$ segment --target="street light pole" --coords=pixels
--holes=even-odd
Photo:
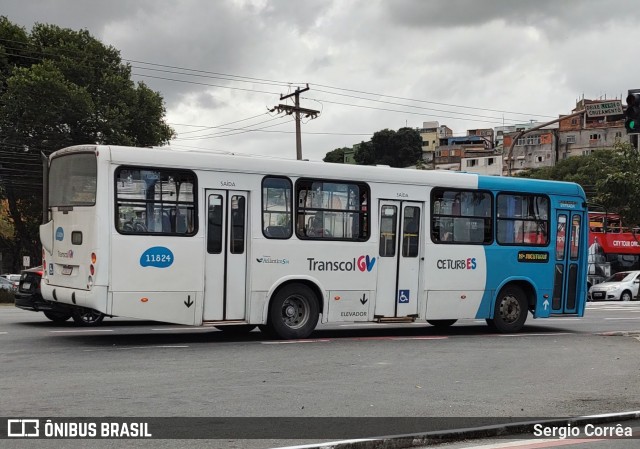
[[[540,129],[565,119],[573,117],[585,113],[584,109],[579,111],[542,124],[527,130],[519,131],[515,136],[512,141],[508,151],[507,157],[508,163],[508,176],[510,177],[512,174],[513,162],[512,158],[513,152],[514,147],[518,139],[525,135],[529,133]]]

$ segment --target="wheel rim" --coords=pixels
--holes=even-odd
[[[309,319],[310,304],[308,299],[306,297],[298,295],[292,295],[285,299],[282,305],[281,314],[283,323],[289,328],[296,329],[303,327]]]
[[[81,320],[86,323],[92,323],[96,321],[100,318],[101,314],[100,312],[92,311],[90,311],[92,310],[81,313],[80,316]]]
[[[516,297],[512,295],[506,295],[502,300],[500,304],[499,311],[500,316],[503,322],[510,324],[515,323],[519,319],[521,312],[520,304]]]
[[[622,295],[622,301],[630,301],[631,297],[630,299],[630,294],[628,292],[624,292]]]

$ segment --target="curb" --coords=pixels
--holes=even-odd
[[[601,424],[640,419],[640,410],[628,412],[604,414],[569,418],[561,418],[538,421],[529,421],[499,425],[484,426],[475,428],[468,428],[411,434],[395,435],[361,439],[355,439],[297,446],[283,447],[278,449],[399,449],[425,446],[470,439],[475,439],[532,433],[535,425],[543,425],[553,427],[579,426],[589,424]]]

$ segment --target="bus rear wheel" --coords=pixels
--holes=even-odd
[[[268,331],[267,333],[283,339],[299,339],[308,337],[315,328],[319,317],[319,313],[318,298],[312,289],[305,285],[301,284],[289,284],[280,289],[272,300],[269,309],[269,314],[267,323]]]
[[[486,321],[490,327],[502,333],[514,333],[521,330],[527,318],[528,310],[526,297],[523,291],[520,287],[514,285],[510,285],[503,288],[496,299],[494,314],[494,318]]]
[[[452,326],[457,320],[455,319],[442,319],[438,320],[427,320],[427,323],[437,328],[443,329]]]
[[[79,307],[74,309],[72,313],[72,317],[74,321],[77,325],[88,327],[97,325],[101,323],[104,319],[105,315],[95,310],[86,308],[81,308]]]

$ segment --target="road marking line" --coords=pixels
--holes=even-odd
[[[295,340],[277,341],[273,341],[261,342],[261,344],[269,344],[273,345],[280,344],[288,344],[309,343],[316,343],[320,342],[322,343],[327,342],[331,342],[331,340],[327,339],[315,339],[311,340]]]
[[[571,335],[571,333],[567,332],[560,332],[558,333],[532,333],[510,334],[497,334],[498,336],[503,337],[517,337],[536,336],[550,336],[567,335]]]
[[[392,340],[435,340],[448,339],[448,337],[446,336],[434,336],[428,337],[430,336],[427,336],[423,337],[391,337]]]
[[[579,321],[585,319],[583,318],[565,317],[552,317],[551,319],[555,321],[563,320],[572,321]]]
[[[66,330],[48,331],[51,333],[82,333],[101,332],[112,332],[115,330],[111,329],[86,329],[84,330]]]
[[[606,317],[603,319],[608,320],[640,320],[640,317]]]
[[[604,439],[599,439],[586,438],[582,439],[566,439],[562,440],[554,439],[540,439],[520,441],[515,441],[503,443],[474,446],[466,446],[461,449],[539,449],[559,446],[572,445],[591,442],[604,441]]]
[[[9,332],[0,332],[0,335],[6,334]]]
[[[114,350],[122,350],[143,349],[147,349],[170,348],[190,348],[186,345],[155,345],[153,346],[145,346],[123,347],[110,348],[90,349],[86,349],[82,352],[94,352]]]

